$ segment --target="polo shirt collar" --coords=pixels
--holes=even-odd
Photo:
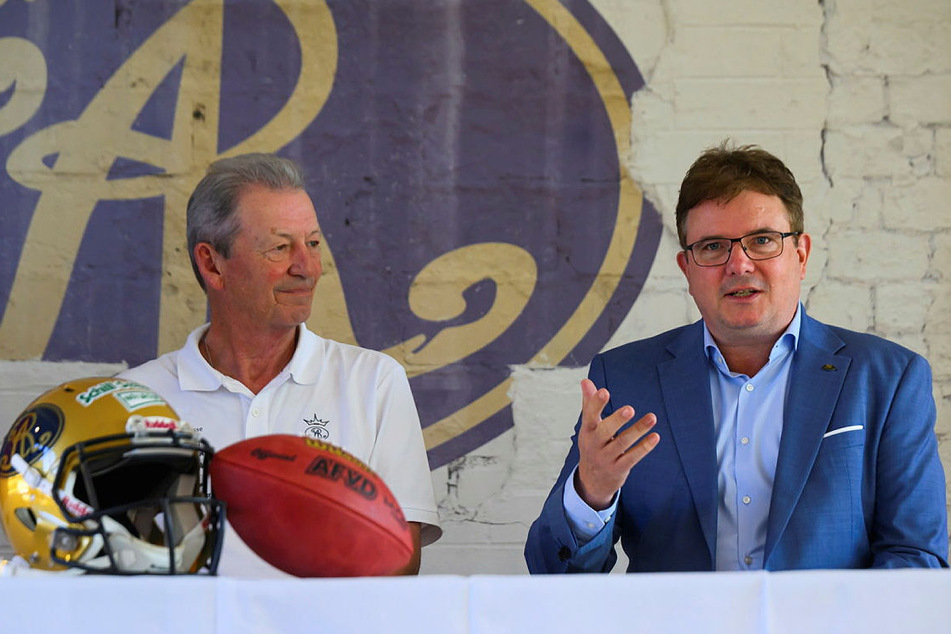
[[[199,350],[199,342],[210,326],[209,322],[191,331],[177,359],[179,381],[181,389],[185,391],[214,391],[223,386],[222,375],[211,367]],[[291,360],[281,373],[289,376],[298,384],[314,384],[318,377],[319,363],[314,360],[319,354],[322,339],[308,329],[302,323],[298,328],[298,339],[297,346]]]

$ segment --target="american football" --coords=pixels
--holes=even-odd
[[[271,565],[297,577],[333,577],[390,575],[409,563],[413,551],[411,533],[396,499],[381,478],[366,465],[339,447],[317,440],[290,435],[279,434],[251,438],[226,447],[215,454],[210,467],[213,495],[227,503],[227,517],[234,529],[251,549]]]

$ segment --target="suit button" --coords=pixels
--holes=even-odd
[[[558,556],[561,561],[566,561],[570,559],[572,555],[571,550],[567,546],[563,546],[558,552]]]

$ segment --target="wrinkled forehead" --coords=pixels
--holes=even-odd
[[[294,234],[320,232],[315,206],[307,192],[301,189],[271,189],[262,185],[250,185],[243,190],[237,201],[235,213],[240,231],[245,231],[257,234],[269,234],[277,232]]]

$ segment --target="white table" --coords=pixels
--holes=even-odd
[[[498,633],[596,632],[600,633],[657,632],[763,633],[892,632],[910,634],[951,631],[951,572],[910,570],[765,573],[687,573],[540,577],[518,576],[423,576],[415,578],[274,580],[198,577],[22,577],[0,578],[1,632],[203,633],[328,632]]]

